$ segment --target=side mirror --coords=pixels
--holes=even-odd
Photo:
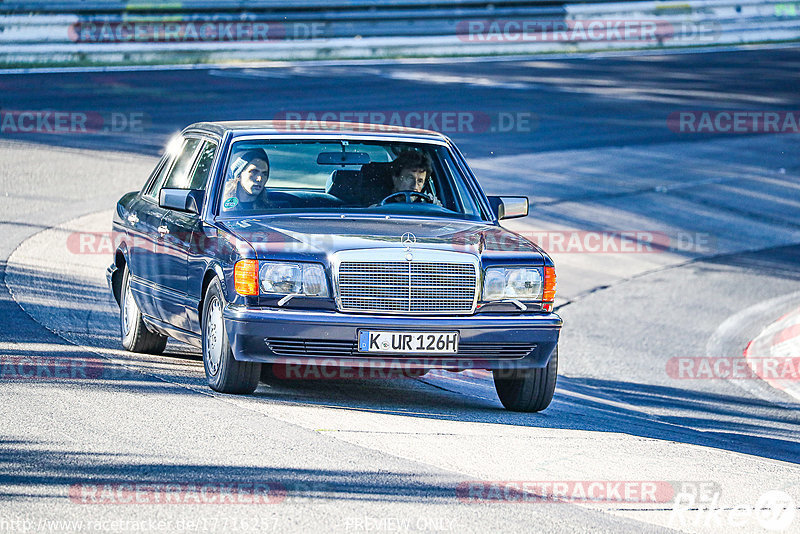
[[[204,198],[204,191],[195,189],[178,189],[164,188],[160,190],[159,201],[159,206],[164,208],[177,210],[197,214],[199,214]]]
[[[494,213],[498,219],[509,219],[523,217],[527,216],[529,212],[529,202],[527,197],[519,196],[489,196],[488,199]]]

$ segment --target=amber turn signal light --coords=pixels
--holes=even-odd
[[[554,301],[556,290],[556,277],[555,268],[546,266],[544,269],[544,287],[542,299],[545,302],[550,302]]]
[[[259,295],[258,266],[258,260],[239,260],[234,267],[234,286],[237,293],[244,296]]]

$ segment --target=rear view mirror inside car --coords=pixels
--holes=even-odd
[[[317,164],[324,165],[362,165],[370,163],[370,155],[364,152],[321,152],[317,157]]]

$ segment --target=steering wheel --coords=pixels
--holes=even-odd
[[[391,194],[387,196],[381,201],[379,205],[383,206],[391,199],[395,197],[402,197],[406,203],[411,203],[413,197],[417,197],[422,199],[428,203],[433,204],[435,203],[433,197],[425,193],[414,191],[400,191]]]

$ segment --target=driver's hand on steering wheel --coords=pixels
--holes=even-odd
[[[411,190],[406,190],[402,191],[398,191],[387,196],[379,203],[380,206],[388,204],[386,203],[402,202],[407,203],[422,202],[441,205],[431,195],[417,191]],[[412,200],[415,198],[419,199],[421,200]]]

